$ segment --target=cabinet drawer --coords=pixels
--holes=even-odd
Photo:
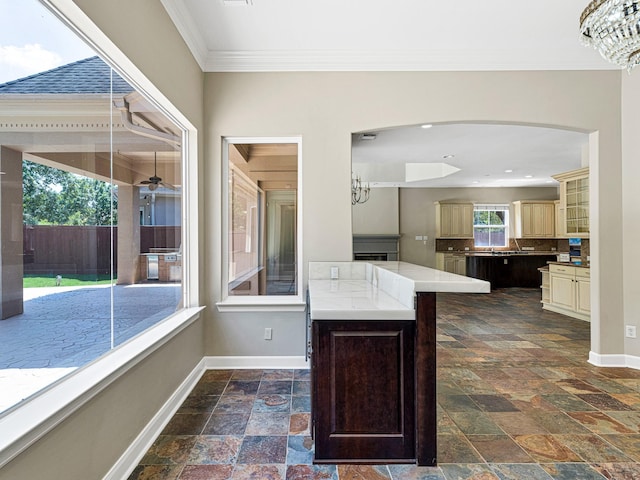
[[[589,278],[590,276],[590,269],[588,268],[580,268],[576,267],[575,269],[575,273],[576,277]]]
[[[549,269],[550,273],[557,273],[569,275],[574,275],[575,273],[576,268],[571,266],[567,266],[554,264],[550,264]]]

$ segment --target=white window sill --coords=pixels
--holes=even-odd
[[[231,296],[222,301],[215,303],[220,312],[263,312],[274,311],[301,312],[305,310],[306,304],[302,296]]]
[[[114,381],[197,319],[204,307],[196,307],[182,310],[91,363],[78,369],[0,417],[0,468],[30,446]]]

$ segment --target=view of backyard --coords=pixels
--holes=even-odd
[[[103,285],[85,286],[68,286],[27,288],[24,292],[24,314],[0,322],[0,338],[4,347],[0,351],[0,412],[14,405],[61,377],[94,360],[111,349],[111,320],[110,315],[111,289],[109,283]],[[180,284],[139,284],[126,286],[113,285],[113,303],[115,324],[113,330],[115,346],[120,345],[173,313],[180,301],[181,293]]]
[[[0,391],[0,416],[17,407],[24,400],[92,362],[172,315],[183,306],[182,263],[182,132],[173,122],[99,57],[36,0],[8,3],[13,24],[0,30],[0,40],[9,45],[35,44],[57,61],[43,64],[39,70],[23,71],[0,58],[0,245]],[[54,49],[74,50],[67,56],[56,57]],[[51,33],[49,38],[39,38],[44,31]],[[21,58],[27,58],[30,51],[23,51]]]

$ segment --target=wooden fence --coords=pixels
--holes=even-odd
[[[117,227],[101,226],[38,226],[23,226],[23,234],[24,274],[109,274],[111,266],[111,238],[113,234],[114,274],[117,274]],[[147,253],[153,248],[180,248],[181,228],[177,226],[140,226],[140,253]]]

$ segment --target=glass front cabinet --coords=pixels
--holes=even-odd
[[[589,167],[580,169],[556,175],[552,177],[560,182],[560,209],[562,209],[564,214],[564,231],[562,232],[564,237],[589,238]]]

